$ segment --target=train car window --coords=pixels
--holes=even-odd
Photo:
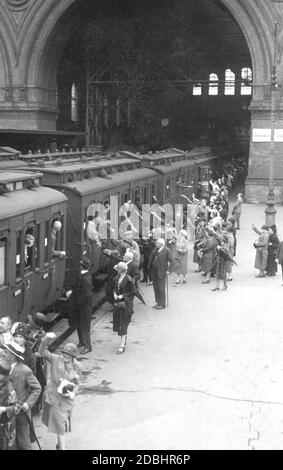
[[[167,178],[166,182],[165,195],[165,199],[168,199],[170,196],[170,178]]]
[[[152,198],[156,196],[155,185],[156,184],[152,184],[151,187],[151,196]]]
[[[36,225],[36,245],[34,254],[35,256],[35,266],[37,269],[40,265],[40,230],[41,226],[40,223]]]
[[[24,263],[25,269],[24,267],[25,272],[30,271],[33,269],[36,250],[34,231],[33,227],[28,229],[26,230],[24,240]]]
[[[49,261],[49,238],[50,234],[49,221],[46,221],[45,224],[44,242],[44,263],[48,263]]]
[[[55,219],[52,221],[51,232],[50,241],[51,253],[52,257],[56,257],[60,255],[59,254],[58,252],[62,251],[62,249],[64,238],[64,237],[63,221],[61,217],[59,221],[59,219]]]
[[[71,120],[74,122],[78,122],[78,88],[76,83],[73,83],[71,89]]]
[[[140,201],[139,189],[136,189],[134,193],[134,201],[135,205],[139,205],[138,204]]]
[[[6,240],[4,239],[0,239],[0,287],[4,286],[6,282]]]
[[[61,216],[60,221],[61,221],[62,227],[60,235],[60,245],[59,250],[65,250],[64,241],[64,235],[65,227],[64,218],[65,217]]]
[[[143,202],[142,200],[143,204],[149,203],[148,202],[148,188],[145,186],[143,189]]]
[[[22,233],[23,232],[19,231],[17,232],[16,233],[16,279],[21,278],[22,274],[21,269],[21,249]]]
[[[124,193],[123,199],[123,203],[126,203],[130,198],[129,192],[125,192],[127,193]]]

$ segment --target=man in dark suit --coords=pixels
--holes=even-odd
[[[20,450],[32,450],[30,434],[30,426],[27,417],[31,420],[31,409],[38,399],[41,392],[41,387],[38,381],[29,367],[23,363],[24,359],[23,355],[24,351],[16,342],[11,342],[4,345],[5,350],[5,358],[11,369],[10,372],[10,378],[16,393],[17,399],[22,403],[20,412],[16,418],[16,438],[17,448]]]
[[[152,253],[150,257],[149,262],[148,268],[150,272],[154,290],[156,303],[157,304],[152,307],[158,309],[162,309],[166,308],[166,297],[165,288],[166,278],[168,270],[172,270],[174,260],[170,249],[165,246],[165,240],[161,238],[156,240],[156,246]]]

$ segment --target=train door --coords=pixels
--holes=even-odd
[[[58,296],[58,292],[62,291],[64,282],[65,274],[65,264],[66,260],[65,256],[60,256],[59,253],[66,250],[65,243],[65,219],[64,215],[59,212],[54,212],[51,217],[50,224],[50,229],[47,238],[45,235],[46,253],[50,260],[50,268],[49,272],[50,278],[50,287],[48,292],[47,305],[51,305],[55,300]],[[56,222],[60,222],[60,229],[56,231],[54,229],[54,222],[56,226]],[[46,225],[47,230],[48,225]]]
[[[8,308],[8,268],[7,270],[8,264],[8,233],[4,231],[0,233],[0,304],[1,308],[0,313],[3,315],[9,315]]]
[[[35,237],[36,249],[37,255],[35,259],[35,269],[34,290],[33,303],[32,308],[37,311],[42,311],[46,306],[47,297],[50,289],[50,264],[46,254],[45,240],[46,232],[49,233],[49,228],[48,221],[46,224],[46,219],[49,220],[49,209],[42,209],[38,218],[42,222],[38,222],[35,227]]]
[[[23,280],[24,284],[23,301],[23,311],[24,319],[30,313],[31,307],[33,304],[33,297],[35,290],[35,270],[38,266],[39,254],[39,248],[36,244],[37,242],[36,223],[33,219],[33,221],[29,222],[24,226],[23,249]]]
[[[101,226],[103,222],[104,212],[104,207],[103,209],[100,203],[93,201],[85,208],[85,217],[84,221],[85,231],[84,229],[85,236],[84,241],[86,242],[85,249],[83,249],[83,256],[87,256],[89,260],[90,264],[90,270],[91,274],[96,274],[100,270],[101,262],[101,244],[100,235]]]
[[[33,223],[31,222],[18,229],[17,221],[15,224],[16,225],[14,234],[15,238],[12,243],[15,248],[15,270],[12,269],[12,275],[15,283],[12,282],[12,287],[10,303],[12,316],[15,321],[24,321],[28,313],[32,303],[32,295],[34,287],[34,280],[33,275],[35,251],[34,245],[35,241],[33,234]]]

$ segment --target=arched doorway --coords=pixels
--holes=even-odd
[[[77,0],[63,0],[59,2],[48,0],[33,2],[26,0],[19,2],[7,0],[5,9],[17,10],[17,27],[16,38],[11,48],[9,41],[12,32],[4,29],[4,36],[3,44],[9,56],[12,72],[6,87],[7,89],[12,82],[21,82],[22,86],[16,94],[20,105],[17,110],[17,126],[23,116],[22,125],[28,125],[30,129],[56,130],[57,102],[57,72],[62,55],[72,35],[78,21],[84,17],[89,1],[81,2]],[[273,49],[273,30],[274,22],[280,18],[280,12],[272,0],[253,2],[247,2],[243,0],[212,0],[205,3],[220,10],[223,8],[230,13],[231,17],[239,26],[245,38],[251,61],[251,68],[253,72],[253,81],[251,111],[252,127],[258,125],[257,121],[263,117],[262,110],[267,109],[270,100],[265,86],[269,83]],[[250,178],[257,177],[254,172],[254,168],[258,165],[257,155],[258,151],[251,146],[250,157]],[[282,76],[282,67],[281,62],[278,66],[279,82]],[[33,114],[25,108],[26,103],[33,106]],[[3,127],[7,126],[5,113],[3,111]],[[188,6],[199,3],[187,0]],[[93,11],[99,4],[91,2]],[[21,12],[22,20],[18,19]],[[160,0],[159,4],[164,3]]]

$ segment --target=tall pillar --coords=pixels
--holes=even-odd
[[[253,101],[250,106],[251,114],[251,124],[250,147],[249,164],[248,175],[245,184],[245,195],[248,202],[266,202],[268,193],[270,170],[271,126],[271,96],[270,87],[265,86],[264,89],[264,99],[260,101]],[[274,151],[274,187],[275,201],[283,203],[283,109],[279,102],[279,96],[280,90],[277,91],[277,108],[275,112]]]

